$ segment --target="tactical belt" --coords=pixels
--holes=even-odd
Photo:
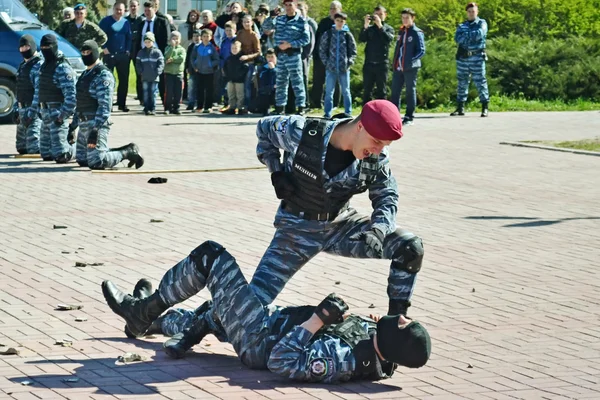
[[[42,109],[57,108],[59,107],[63,104],[60,102],[43,102],[39,104]]]
[[[468,57],[469,57],[473,55],[481,54],[481,53],[485,52],[485,49],[478,49],[480,50],[468,51],[466,53]]]
[[[82,121],[90,121],[95,119],[95,114],[88,115],[82,114],[79,113],[78,116],[79,120]]]
[[[297,48],[289,48],[285,50],[282,50],[278,48],[275,49],[276,55],[283,53],[289,56],[297,54],[300,54],[301,50]]]
[[[20,102],[18,104],[19,108],[25,108],[30,106],[32,104],[28,103],[24,103]]]
[[[298,209],[284,202],[283,207],[285,211],[303,219],[309,220],[324,221],[333,221],[339,214],[348,209],[348,203],[344,204],[339,210],[330,212],[324,212],[320,213],[314,212],[309,212]]]

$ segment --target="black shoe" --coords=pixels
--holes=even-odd
[[[126,106],[120,106],[117,108],[121,111],[125,112],[129,112],[131,110]]]
[[[464,110],[464,102],[459,102],[455,111],[450,114],[450,116],[463,116],[465,115]]]
[[[488,115],[488,102],[483,102],[482,104],[482,108],[481,117],[487,117]]]
[[[174,110],[173,109],[172,114],[176,115],[180,115],[182,114],[180,110],[178,109],[179,110]]]
[[[302,116],[306,114],[306,112],[305,107],[297,107],[297,110],[296,114]]]
[[[405,126],[415,125],[412,117],[409,117],[405,116],[402,121],[402,125]]]
[[[406,300],[394,300],[390,299],[389,304],[388,315],[402,315],[406,316],[407,314],[407,309],[411,306],[411,302]]]
[[[220,112],[223,114],[226,115],[235,115],[236,111],[236,109],[234,108],[228,108]]]
[[[129,160],[128,168],[131,168],[134,164],[138,170],[140,168],[144,165],[144,160],[140,153],[138,146],[134,142],[127,145],[117,148],[110,150],[122,152],[123,159]]]
[[[134,289],[132,294],[134,298],[140,299],[144,299],[151,296],[153,292],[152,283],[148,280],[142,277],[137,283]],[[162,323],[163,317],[159,317],[152,323],[150,327],[145,334],[147,336],[157,334],[163,334],[161,325]],[[135,339],[136,337],[129,329],[125,324],[124,331],[127,337],[131,339]]]
[[[204,337],[210,332],[210,328],[203,315],[212,305],[212,301],[207,301],[201,306],[195,312],[198,317],[194,322],[192,326],[186,329],[182,332],[175,335],[165,342],[163,346],[167,355],[172,358],[177,359],[184,357],[186,352],[191,349],[194,345],[199,344]]]
[[[122,292],[110,281],[104,281],[102,284],[102,291],[106,301],[113,312],[125,319],[127,328],[132,335],[136,337],[144,335],[148,330],[152,324],[169,306],[163,302],[158,291],[143,299],[136,298]]]
[[[17,149],[17,152],[22,155],[27,153],[27,150],[25,149]]]
[[[244,108],[238,110],[238,115],[246,115],[250,113]]]
[[[54,161],[54,158],[52,157],[43,157],[43,161]]]
[[[284,107],[282,106],[275,106],[274,110],[269,114],[272,115],[282,115],[284,110]]]
[[[194,109],[194,105],[188,105],[186,108],[187,111],[193,111]]]

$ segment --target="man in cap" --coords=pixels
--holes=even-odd
[[[486,66],[487,56],[485,51],[486,47],[486,39],[488,28],[486,21],[478,17],[478,7],[477,3],[471,2],[466,5],[467,20],[459,25],[455,33],[455,41],[458,45],[456,56],[458,85],[457,94],[457,109],[449,115],[453,116],[464,116],[464,106],[467,99],[471,75],[477,88],[482,108],[481,117],[488,117],[489,93],[486,77]]]
[[[296,0],[284,0],[285,14],[277,17],[275,21],[275,31],[274,38],[276,46],[275,50],[278,58],[276,68],[277,74],[275,98],[275,109],[274,114],[283,114],[283,112],[288,100],[288,88],[291,80],[292,87],[295,95],[296,110],[299,114],[303,114],[305,109],[306,95],[303,79],[302,54],[303,47],[309,44],[310,38],[309,28],[306,20],[297,9],[297,4]]]
[[[424,252],[421,238],[403,229],[397,229],[395,221],[398,201],[397,185],[390,168],[387,146],[402,137],[402,125],[398,109],[388,100],[374,100],[365,104],[359,117],[334,120],[315,119],[298,116],[284,117],[269,117],[259,120],[257,127],[258,144],[257,155],[260,161],[268,167],[276,194],[282,202],[275,218],[276,231],[273,240],[261,260],[249,285],[262,305],[270,305],[294,274],[320,252],[356,258],[390,259],[391,263],[388,281],[389,315],[406,315],[417,274],[420,270]],[[186,318],[188,325],[180,328],[186,330],[165,345],[172,355],[181,356],[209,332],[225,336],[218,323],[208,318]],[[370,216],[363,216],[348,205],[352,196],[368,190],[374,210]],[[182,263],[179,271],[173,269],[173,274],[185,274],[186,265]],[[188,291],[175,283],[174,291]],[[138,337],[145,332],[136,331],[128,333]],[[285,160],[280,161],[282,149]],[[209,309],[205,315],[213,315]]]
[[[39,143],[40,132],[42,123],[37,113],[31,107],[33,102],[35,87],[39,79],[39,73],[42,62],[41,58],[37,50],[37,45],[34,39],[31,35],[27,34],[22,36],[19,41],[19,50],[24,60],[20,65],[17,74],[16,96],[17,100],[15,114],[17,124],[16,147],[19,154],[36,154],[40,152]]]
[[[187,257],[165,273],[156,291],[152,293],[151,284],[145,288],[151,295],[141,299],[123,293],[110,281],[102,282],[102,290],[108,305],[118,315],[125,319],[129,331],[138,334],[146,332],[164,311],[196,294],[206,286],[212,295],[212,307],[237,355],[243,364],[252,369],[267,369],[281,376],[300,381],[332,383],[363,379],[377,380],[391,377],[398,365],[417,369],[427,363],[431,350],[431,342],[428,332],[419,322],[411,320],[402,315],[368,318],[347,314],[348,306],[335,292],[326,297],[318,306],[280,307],[266,305],[258,295],[252,283],[248,284],[235,259],[218,243],[206,241],[191,252]]]
[[[100,50],[98,44],[91,39],[83,43],[81,50],[82,59],[87,68],[78,79],[76,87],[77,91],[77,115],[80,126],[77,142],[76,160],[80,166],[87,166],[91,169],[101,169],[110,168],[116,165],[124,159],[129,160],[129,167],[134,165],[139,169],[145,162],[139,153],[139,149],[134,143],[115,149],[108,149],[108,137],[110,126],[109,118],[112,106],[112,99],[115,83],[113,75],[107,67],[100,63]]]
[[[96,24],[86,19],[87,13],[86,4],[80,3],[74,7],[75,18],[60,25],[56,32],[72,44],[79,50],[86,40],[94,40],[101,46],[105,44],[107,40],[107,36],[103,30]]]
[[[67,126],[68,119],[73,115],[76,105],[75,72],[59,50],[57,37],[53,34],[46,34],[41,38],[40,46],[44,61],[40,69],[39,79],[35,87],[32,112],[39,112],[40,107],[43,124],[40,136],[40,153],[44,161],[55,161],[59,163],[67,163],[74,156],[74,131]]]

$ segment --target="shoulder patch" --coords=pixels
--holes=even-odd
[[[103,82],[103,86],[108,87],[110,84],[111,83],[107,80],[104,80]]]
[[[333,374],[333,360],[330,358],[316,358],[310,362],[309,368],[311,376],[320,377],[327,376]]]
[[[67,80],[71,80],[69,81],[73,80],[73,78],[72,74],[68,73],[66,75]]]
[[[289,118],[285,117],[279,117],[277,121],[275,123],[275,130],[279,132],[284,133],[289,122]]]

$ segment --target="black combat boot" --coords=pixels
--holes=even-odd
[[[296,114],[302,116],[304,116],[306,114],[306,110],[305,107],[299,106],[298,108],[297,106],[297,110]]]
[[[489,103],[487,102],[482,102],[482,108],[481,117],[487,117],[488,115],[488,107]]]
[[[406,316],[407,314],[407,309],[411,306],[411,302],[406,300],[394,300],[390,299],[389,304],[388,315],[402,315]]]
[[[113,149],[110,151],[117,151],[122,153],[123,159],[129,160],[128,168],[131,168],[134,164],[137,170],[142,167],[144,163],[144,160],[140,153],[138,146],[134,143],[127,144],[128,145]]]
[[[464,110],[464,102],[458,102],[458,104],[456,110],[449,115],[451,116],[463,116],[465,115]]]
[[[21,149],[17,149],[17,152],[22,155],[25,154],[27,154],[27,150],[23,148],[19,148]]]
[[[183,358],[186,352],[191,349],[194,345],[199,344],[204,337],[210,332],[210,328],[204,317],[205,312],[209,310],[212,305],[212,301],[207,301],[195,311],[197,317],[192,326],[177,334],[172,337],[163,344],[166,354],[170,357],[176,359]]]
[[[148,297],[142,299],[136,298],[121,291],[110,281],[103,281],[102,286],[103,294],[107,303],[113,312],[125,319],[128,330],[135,338],[144,335],[148,330],[154,321],[165,311],[170,307],[162,300],[158,291],[156,291]]]
[[[148,279],[142,278],[137,283],[132,294],[134,298],[140,299],[144,299],[151,296],[153,291],[152,284]],[[164,317],[162,316],[153,321],[150,327],[145,334],[146,336],[158,334],[163,334],[162,329],[162,321]],[[124,330],[127,337],[135,340],[136,336],[132,334],[126,324]]]
[[[274,110],[269,114],[272,115],[283,115],[284,111],[284,107],[282,106],[275,106]]]

